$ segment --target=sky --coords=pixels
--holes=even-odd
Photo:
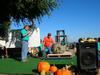
[[[41,22],[40,23],[36,22],[37,27],[39,27],[41,32],[40,35],[41,33],[41,38],[44,38],[47,34],[48,33],[50,32],[51,33],[53,38],[56,36],[56,31],[59,30],[65,30],[67,36],[67,40],[70,42],[77,42],[79,38],[84,38],[91,37],[95,38],[96,36],[96,38],[100,37],[100,0],[61,0],[63,1],[60,6],[55,9],[51,14],[51,16],[45,16],[43,17]]]

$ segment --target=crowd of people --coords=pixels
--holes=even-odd
[[[30,29],[31,28],[27,25],[25,25],[24,29],[21,30],[22,46],[21,57],[22,62],[26,62],[27,60],[27,55],[29,50],[28,49],[28,45],[29,37],[31,32],[29,31]],[[40,43],[40,48],[39,46],[40,51],[38,52],[41,52],[43,57],[45,57],[47,53],[48,54],[52,54],[52,50],[51,49],[53,44],[55,43],[52,37],[51,38],[51,33],[48,33],[46,37],[44,37],[43,41],[41,38]]]

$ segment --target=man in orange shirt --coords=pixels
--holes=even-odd
[[[54,42],[51,36],[51,33],[47,33],[49,34],[44,38],[43,42],[46,50],[47,49],[48,49],[48,53],[51,54],[52,54],[51,48],[54,43]]]

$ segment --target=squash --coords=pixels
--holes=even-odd
[[[62,70],[57,70],[55,74],[56,75],[63,75],[62,72]]]
[[[50,66],[50,67],[49,71],[53,72],[53,73],[57,71],[57,67],[55,66]]]
[[[67,70],[57,70],[55,74],[56,75],[72,75],[71,71]]]
[[[37,66],[38,70],[38,73],[39,71],[41,75],[45,75],[45,72],[48,72],[50,68],[50,64],[47,62],[39,62]]]

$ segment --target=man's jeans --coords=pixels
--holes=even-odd
[[[22,61],[25,59],[27,59],[28,47],[28,41],[22,41],[22,48],[21,57]]]
[[[100,51],[98,51],[98,59],[100,62]]]
[[[42,57],[46,58],[47,53],[48,54],[52,54],[51,47],[45,47],[45,48],[42,52]]]
[[[48,53],[51,54],[52,54],[51,47],[46,47],[47,50],[48,48]]]

